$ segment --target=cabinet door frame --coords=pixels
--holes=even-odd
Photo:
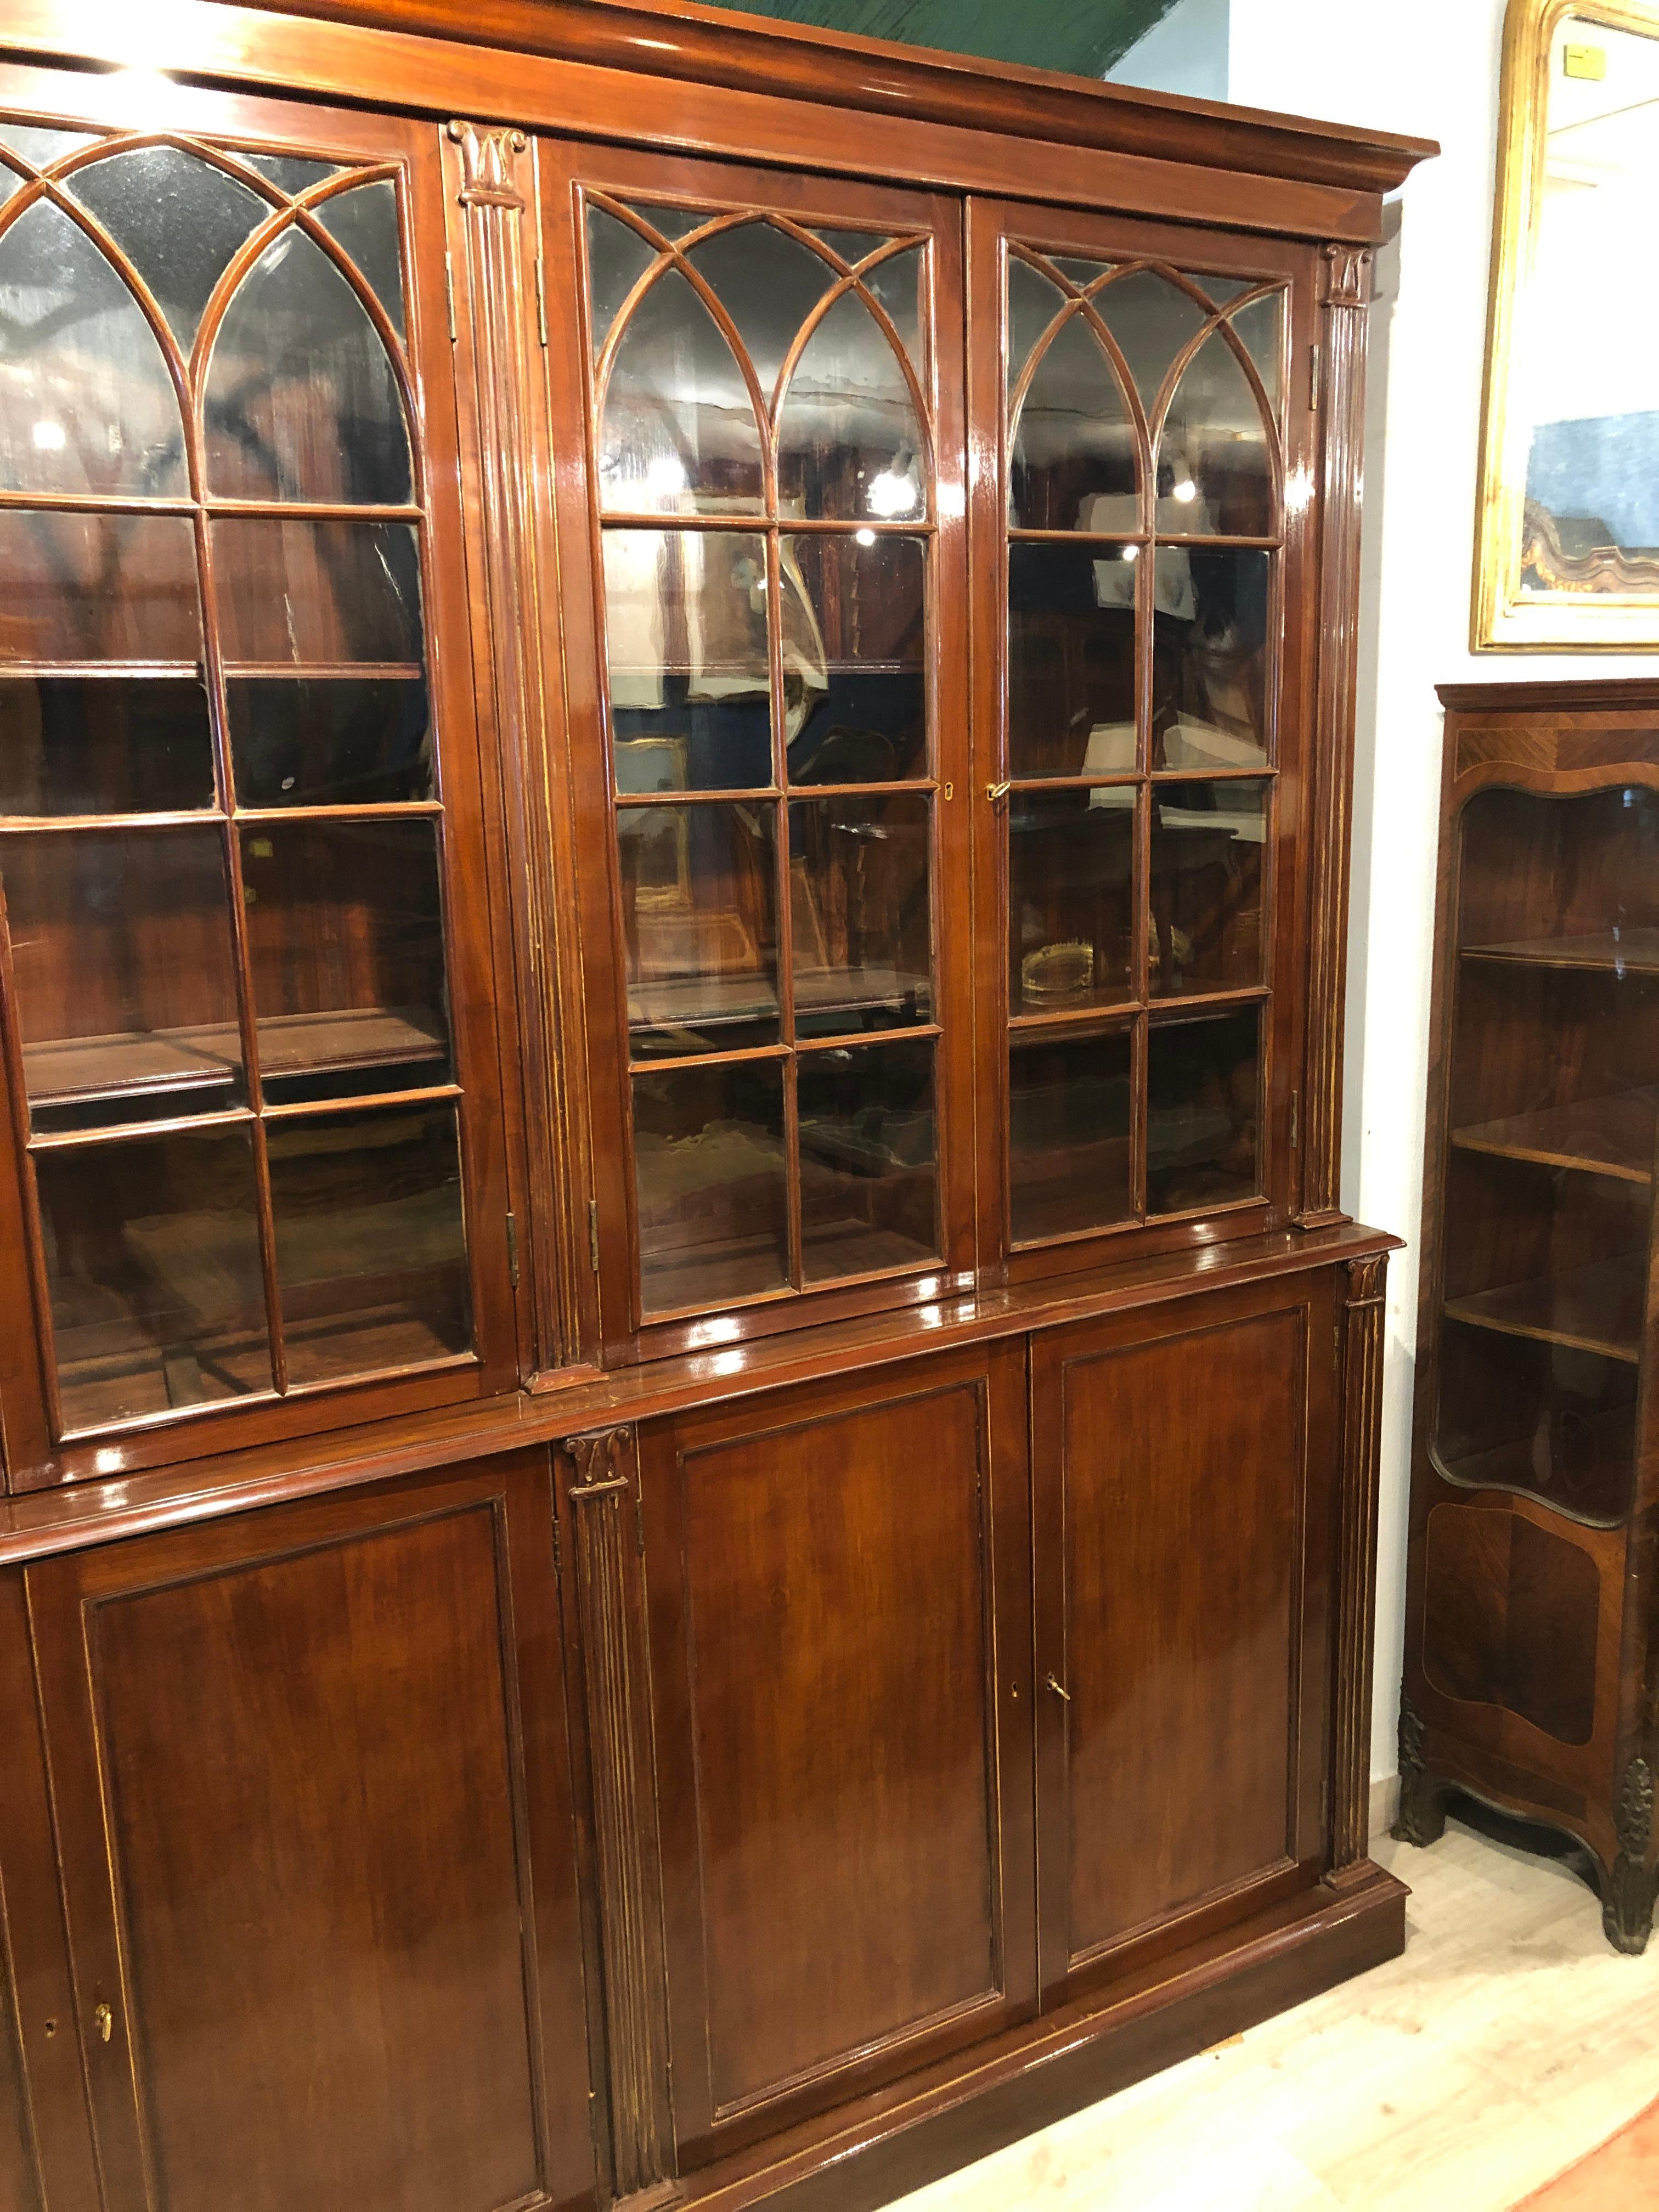
[[[1032,1821],[1031,1595],[1025,1340],[1016,1337],[977,1351],[943,1354],[752,1402],[647,1425],[641,1431],[641,1469],[675,2125],[683,2171],[746,2147],[1030,2016],[1036,2008],[1036,1875]],[[709,1983],[694,1717],[695,1661],[687,1578],[686,1494],[697,1461],[740,1445],[966,1389],[977,1398],[978,1496],[984,1653],[979,1686],[987,1729],[988,1840],[998,1873],[989,1905],[1000,1981],[981,1999],[815,2067],[803,2080],[745,2097],[724,2114],[716,2107],[708,2029]]]
[[[79,2050],[87,2074],[109,2212],[149,2212],[162,2203],[149,2143],[147,2093],[136,2038],[126,1875],[113,1855],[116,1830],[111,1761],[101,1723],[97,1618],[100,1607],[250,1568],[270,1566],[482,1510],[491,1517],[501,1637],[500,1652],[514,1856],[519,1889],[526,2051],[541,2191],[524,2206],[560,2212],[587,2201],[591,2169],[580,2185],[549,2193],[557,2157],[593,2153],[572,1827],[571,1776],[562,1681],[560,1603],[549,1454],[533,1449],[467,1468],[289,1505],[37,1563],[25,1575],[52,1769],[52,1802],[73,1954]],[[107,2003],[114,2014],[109,2039],[100,2036],[97,2008]],[[553,2070],[562,2058],[571,2070],[562,2082]],[[555,2099],[565,2105],[555,2136]]]

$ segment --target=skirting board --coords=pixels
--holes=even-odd
[[[1369,1835],[1372,1842],[1389,1835],[1398,1814],[1401,1787],[1398,1771],[1373,1779],[1370,1787],[1369,1809]]]

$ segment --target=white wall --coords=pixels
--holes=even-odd
[[[1230,98],[1241,103],[1439,138],[1442,157],[1415,170],[1401,196],[1399,236],[1380,254],[1372,331],[1346,1077],[1344,1202],[1363,1220],[1406,1234],[1413,1247],[1391,1263],[1388,1314],[1373,1772],[1393,1772],[1401,1667],[1426,1058],[1442,720],[1433,687],[1440,681],[1653,674],[1653,662],[1632,657],[1470,654],[1468,641],[1504,0],[1396,0],[1386,9],[1331,5],[1331,0],[1231,0]]]
[[[1176,0],[1176,5],[1131,48],[1116,66],[1105,73],[1109,80],[1142,88],[1221,100],[1228,97],[1228,70],[1230,0]]]

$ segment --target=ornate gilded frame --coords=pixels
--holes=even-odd
[[[1491,276],[1471,634],[1473,650],[1659,651],[1659,563],[1595,554],[1572,563],[1583,588],[1542,594],[1522,592],[1526,480],[1532,423],[1510,400],[1537,237],[1537,212],[1542,189],[1553,46],[1564,17],[1572,16],[1601,27],[1659,39],[1659,0],[1510,0],[1504,28],[1498,177]]]

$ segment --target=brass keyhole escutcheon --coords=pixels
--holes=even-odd
[[[107,2002],[100,2002],[94,2008],[94,2018],[100,2039],[106,2045],[112,2041],[113,2030],[113,2016],[112,2008]]]

